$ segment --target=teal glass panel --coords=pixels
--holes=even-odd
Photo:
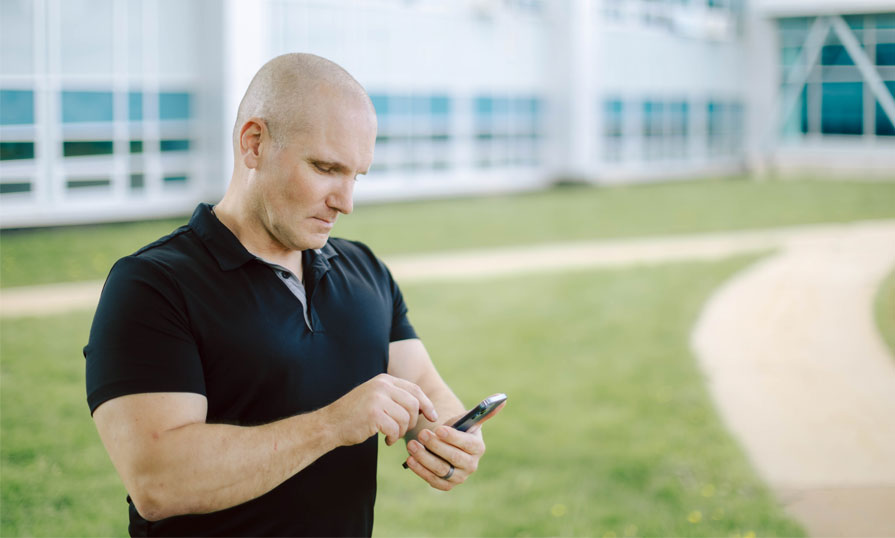
[[[895,43],[882,43],[876,45],[876,64],[880,66],[891,66],[895,65]]]
[[[130,174],[130,188],[136,190],[142,189],[145,184],[145,179],[144,174],[139,173],[135,174]]]
[[[475,99],[474,103],[474,107],[476,116],[491,117],[493,110],[493,100],[491,97],[481,96]]]
[[[827,45],[823,47],[821,58],[822,65],[853,65],[855,64],[843,45]]]
[[[31,192],[32,186],[30,182],[13,182],[9,183],[0,183],[0,194],[5,194],[24,193]]]
[[[895,128],[883,109],[877,100],[875,107],[875,134],[879,136],[895,136]],[[895,81],[887,81],[885,84],[891,94],[895,95]]]
[[[390,96],[388,105],[390,114],[397,115],[409,115],[412,111],[412,101],[409,96],[399,95]]]
[[[377,115],[386,115],[389,113],[388,102],[388,96],[381,94],[371,94],[370,98],[376,111]]]
[[[172,140],[160,140],[160,151],[164,152],[181,151],[188,151],[190,148],[190,141],[187,139],[176,139]]]
[[[660,102],[646,101],[643,107],[643,131],[645,136],[659,136],[663,133],[664,117],[664,104]]]
[[[495,115],[507,115],[510,111],[510,99],[503,97],[498,98],[493,98],[493,111]]]
[[[128,97],[128,117],[130,121],[141,121],[143,118],[143,96],[142,92],[129,92]]]
[[[159,94],[159,116],[161,120],[185,120],[191,118],[191,94],[182,92],[163,92]]]
[[[103,155],[109,155],[113,153],[113,141],[65,141],[63,144],[63,157]]]
[[[71,190],[74,190],[86,188],[107,187],[111,185],[111,181],[106,178],[99,178],[95,179],[86,179],[68,180],[66,183],[66,187]]]
[[[62,100],[62,121],[66,123],[89,122],[113,122],[113,92],[87,91],[63,91],[61,96]]]
[[[413,96],[411,99],[411,108],[413,116],[425,116],[429,115],[430,111],[430,101],[428,96]]]
[[[0,142],[0,161],[33,159],[35,154],[34,151],[34,142]]]
[[[882,14],[878,14],[874,16],[876,28],[881,29],[895,29],[895,13],[884,13]]]
[[[857,82],[822,83],[822,105],[821,130],[823,134],[842,134],[855,135],[863,133],[863,83]]]
[[[173,175],[169,176],[164,176],[163,180],[165,184],[185,184],[188,180],[187,176],[183,175]]]
[[[432,114],[439,116],[446,116],[450,114],[451,110],[451,103],[449,97],[441,95],[431,96],[430,106]]]
[[[134,154],[138,154],[143,152],[143,140],[130,140],[130,153]]]
[[[0,90],[0,125],[26,125],[34,123],[34,92],[30,90]]]

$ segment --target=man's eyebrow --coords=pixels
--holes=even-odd
[[[343,164],[336,161],[329,161],[322,159],[317,159],[311,158],[311,162],[316,165],[319,165],[324,167],[329,168],[342,172],[347,172],[350,170],[349,167]],[[360,172],[359,170],[358,175],[365,175],[367,171]]]

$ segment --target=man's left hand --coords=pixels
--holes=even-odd
[[[481,431],[482,424],[497,414],[503,408],[504,403],[478,424],[465,433],[446,425],[441,425],[432,430],[424,429],[418,434],[417,439],[407,442],[407,449],[410,455],[407,461],[407,466],[434,488],[447,491],[464,482],[477,470],[479,462],[485,451],[485,445]],[[459,415],[447,421],[447,424],[451,424],[463,415]]]

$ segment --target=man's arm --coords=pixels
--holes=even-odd
[[[481,422],[465,433],[448,426],[465,413],[466,409],[438,373],[427,351],[420,339],[409,339],[390,343],[388,374],[407,380],[419,386],[434,404],[439,415],[448,419],[440,426],[421,417],[416,426],[407,432],[408,467],[436,489],[447,490],[464,481],[477,470],[478,462],[486,450],[481,431]],[[455,468],[449,480],[443,478],[450,470],[451,465]],[[485,419],[490,419],[500,411],[502,405]]]
[[[416,424],[419,413],[436,421],[435,407],[420,388],[404,380],[383,374],[359,386],[332,404],[317,411],[284,419],[264,425],[251,427],[206,423],[207,402],[204,396],[192,393],[146,393],[118,397],[102,404],[94,411],[94,419],[101,438],[138,511],[145,519],[153,521],[176,515],[216,511],[243,503],[266,493],[334,448],[362,442],[377,432],[383,433],[391,445]]]

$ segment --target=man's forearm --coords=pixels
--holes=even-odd
[[[337,436],[328,427],[324,410],[292,417],[261,426],[247,427],[219,424],[194,423],[160,433],[147,440],[138,471],[131,475],[135,484],[125,484],[139,512],[146,520],[155,520],[182,514],[212,512],[241,504],[264,494],[306,467],[321,456],[338,446]]]

